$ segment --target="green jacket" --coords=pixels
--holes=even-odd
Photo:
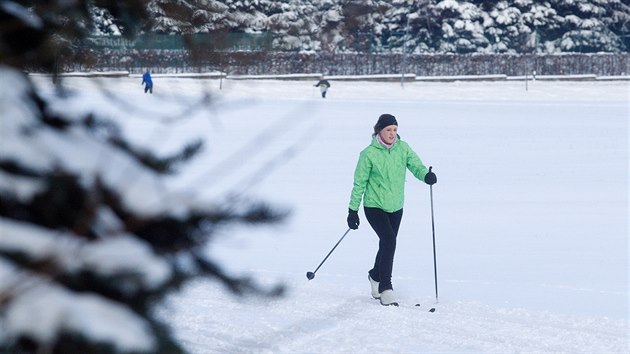
[[[354,176],[354,184],[351,195],[349,209],[358,211],[362,198],[365,207],[379,208],[390,213],[403,209],[404,199],[404,187],[407,168],[417,178],[422,181],[428,172],[428,168],[424,166],[417,154],[399,137],[390,150],[382,145],[374,138],[369,146],[360,153]]]

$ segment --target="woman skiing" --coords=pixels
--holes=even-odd
[[[382,114],[374,127],[374,132],[371,144],[360,153],[354,176],[354,182],[350,200],[347,221],[349,229],[357,229],[359,225],[358,211],[362,200],[364,208],[365,216],[379,238],[379,247],[375,260],[374,266],[368,273],[372,296],[385,306],[393,305],[398,307],[398,302],[394,293],[391,279],[397,236],[403,212],[405,175],[408,168],[416,178],[430,185],[435,184],[437,180],[436,175],[425,167],[418,155],[413,151],[407,143],[401,140],[397,133],[398,125],[396,118],[390,114]]]

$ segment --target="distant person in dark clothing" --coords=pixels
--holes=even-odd
[[[145,85],[144,92],[146,93],[148,92],[152,94],[153,83],[152,80],[151,75],[149,70],[147,69],[145,73],[143,75],[143,79],[141,84],[143,84]]]
[[[326,94],[327,90],[331,85],[330,84],[327,80],[324,79],[324,75],[323,77],[322,75],[318,83],[313,86],[318,87],[319,87],[321,92],[322,98],[326,98]]]

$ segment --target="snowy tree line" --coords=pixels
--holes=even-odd
[[[273,1],[269,0],[177,1],[154,0],[146,7],[152,18],[141,31],[148,35],[176,35],[190,46],[179,51],[162,49],[148,50],[143,46],[118,50],[75,46],[77,57],[71,59],[73,65],[63,70],[128,70],[135,73],[149,66],[158,72],[220,70],[233,74],[286,74],[304,72],[318,72],[340,75],[389,74],[401,72],[403,57],[407,62],[405,71],[419,75],[487,75],[491,74],[522,75],[527,70],[549,75],[572,74],[619,75],[628,73],[628,50],[630,46],[630,5],[620,0],[552,0],[543,2],[527,0],[485,1],[424,0],[420,1],[401,0],[387,1],[378,0],[314,1],[307,0]],[[239,50],[225,50],[227,34],[271,34],[271,45],[255,53],[244,53]],[[127,31],[112,14],[92,8],[95,20],[94,35],[120,35]],[[199,45],[189,39],[192,34],[209,36],[207,42]]]
[[[630,48],[630,5],[625,0],[549,0],[545,1],[519,0],[490,1],[484,0],[459,1],[449,0],[290,0],[286,1],[264,0],[151,0],[147,9],[154,21],[146,28],[147,33],[176,34],[235,32],[251,33],[270,32],[274,34],[274,49],[307,52],[376,52],[441,53],[496,53],[627,52]],[[126,30],[113,15],[95,7],[92,12],[96,18],[94,34],[121,34]]]

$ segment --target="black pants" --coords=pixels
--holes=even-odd
[[[389,289],[393,289],[391,280],[393,267],[394,256],[396,248],[396,240],[403,212],[402,209],[393,213],[389,213],[377,208],[369,208],[365,207],[364,211],[367,219],[379,238],[379,247],[373,268],[369,272],[372,279],[379,282],[379,293]]]

